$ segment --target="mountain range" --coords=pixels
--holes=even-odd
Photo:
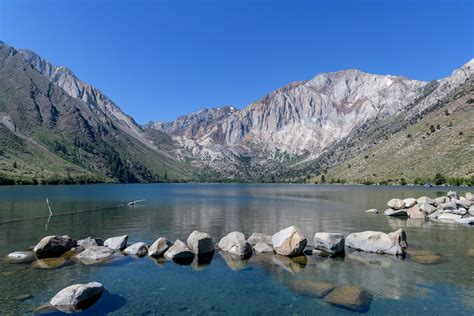
[[[437,173],[449,178],[472,179],[474,175],[474,108],[473,79],[474,60],[470,60],[446,78],[429,82],[414,80],[398,76],[369,74],[355,69],[319,74],[310,80],[293,82],[272,92],[241,110],[229,105],[201,110],[178,118],[171,122],[149,122],[142,127],[99,90],[76,77],[70,69],[56,66],[29,50],[17,50],[1,42],[0,54],[0,183],[124,182],[197,181],[238,181],[247,182],[288,181],[376,183],[385,182],[393,183],[427,181]]]

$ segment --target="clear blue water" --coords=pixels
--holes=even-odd
[[[395,257],[359,253],[347,253],[345,258],[333,259],[307,256],[306,265],[273,255],[253,255],[248,261],[234,262],[217,252],[209,265],[184,265],[144,258],[127,257],[109,264],[88,267],[78,263],[51,270],[34,269],[29,265],[15,265],[0,261],[0,314],[19,314],[31,312],[34,308],[49,301],[59,290],[71,284],[95,281],[103,283],[107,291],[97,303],[83,314],[297,314],[306,315],[319,313],[341,315],[354,313],[328,304],[321,299],[303,295],[296,285],[299,280],[317,280],[339,285],[354,285],[368,291],[373,298],[367,313],[376,315],[425,314],[438,315],[471,314],[474,309],[474,258],[467,255],[468,250],[474,248],[474,232],[473,227],[391,218],[363,213],[370,207],[384,211],[387,200],[394,197],[440,196],[450,189],[444,188],[315,185],[170,184],[150,185],[33,186],[15,187],[0,187],[0,256],[35,245],[44,235],[67,234],[78,239],[90,236],[104,238],[125,234],[130,235],[130,242],[143,241],[150,243],[161,236],[185,241],[190,232],[197,230],[208,232],[216,242],[228,232],[239,230],[249,236],[254,232],[272,233],[291,225],[299,225],[311,245],[314,233],[322,231],[349,233],[367,230],[393,231],[402,226],[407,233],[409,245],[433,252],[443,257],[441,263],[432,265],[420,264],[408,258],[404,260]],[[45,200],[48,196],[55,214],[45,230],[48,212]],[[138,199],[146,199],[145,203],[132,207],[116,207]],[[460,193],[467,189],[457,188]]]

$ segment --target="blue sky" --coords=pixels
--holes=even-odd
[[[169,120],[203,107],[212,107],[228,104],[241,108],[288,82],[309,79],[318,73],[353,68],[372,73],[402,75],[419,80],[432,80],[446,76],[474,56],[473,1],[382,1],[272,1],[268,0],[228,1],[158,1],[132,0],[126,1],[0,0],[0,39],[17,48],[29,48],[56,64],[68,66],[83,80],[101,89],[125,111],[141,123],[151,120]]]

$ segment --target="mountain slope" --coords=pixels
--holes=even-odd
[[[86,170],[97,177],[123,182],[143,182],[164,180],[165,175],[172,179],[185,179],[190,173],[187,167],[157,149],[148,141],[148,145],[138,140],[134,133],[123,131],[130,126],[124,124],[124,120],[118,120],[116,116],[86,103],[81,99],[72,97],[52,80],[38,71],[21,53],[6,45],[0,43],[0,121],[13,134],[31,145],[40,146],[59,159],[65,161],[81,170]],[[24,155],[13,148],[10,142],[8,150],[11,159],[21,159]],[[45,161],[37,160],[38,167],[47,170],[49,167]],[[46,180],[48,173],[38,175],[42,180]],[[65,170],[57,176],[68,174]]]

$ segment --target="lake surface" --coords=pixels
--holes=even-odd
[[[377,208],[383,212],[387,201],[394,197],[402,198],[426,196],[434,197],[444,195],[450,188],[313,185],[169,184],[150,185],[112,185],[0,187],[0,257],[35,244],[46,235],[67,234],[78,240],[90,236],[104,238],[126,234],[130,236],[129,242],[142,241],[151,243],[161,236],[185,241],[192,230],[208,232],[217,243],[228,232],[241,231],[248,237],[254,232],[274,233],[290,225],[299,225],[311,245],[316,232],[340,232],[344,234],[368,230],[390,232],[402,227],[406,230],[409,246],[434,252],[442,257],[441,263],[428,265],[416,262],[407,257],[404,261],[396,257],[355,252],[347,253],[344,258],[324,258],[313,256],[295,260],[273,255],[253,255],[248,261],[234,261],[216,252],[210,264],[179,265],[172,262],[157,261],[148,257],[140,258],[126,257],[106,265],[88,266],[75,263],[56,269],[35,269],[28,265],[0,263],[0,314],[18,314],[31,312],[37,306],[48,302],[59,290],[74,283],[101,282],[108,291],[84,314],[302,314],[346,315],[354,312],[327,304],[324,300],[304,295],[298,285],[300,280],[314,280],[340,285],[353,285],[368,291],[373,298],[367,313],[376,315],[401,314],[471,314],[474,309],[474,258],[467,255],[468,250],[474,247],[474,228],[467,226],[391,218],[381,215],[364,214],[365,209]],[[48,211],[45,198],[50,200],[54,215],[46,227]],[[116,207],[138,199],[147,199],[144,203],[131,207]],[[458,193],[466,192],[466,188],[457,188]]]

